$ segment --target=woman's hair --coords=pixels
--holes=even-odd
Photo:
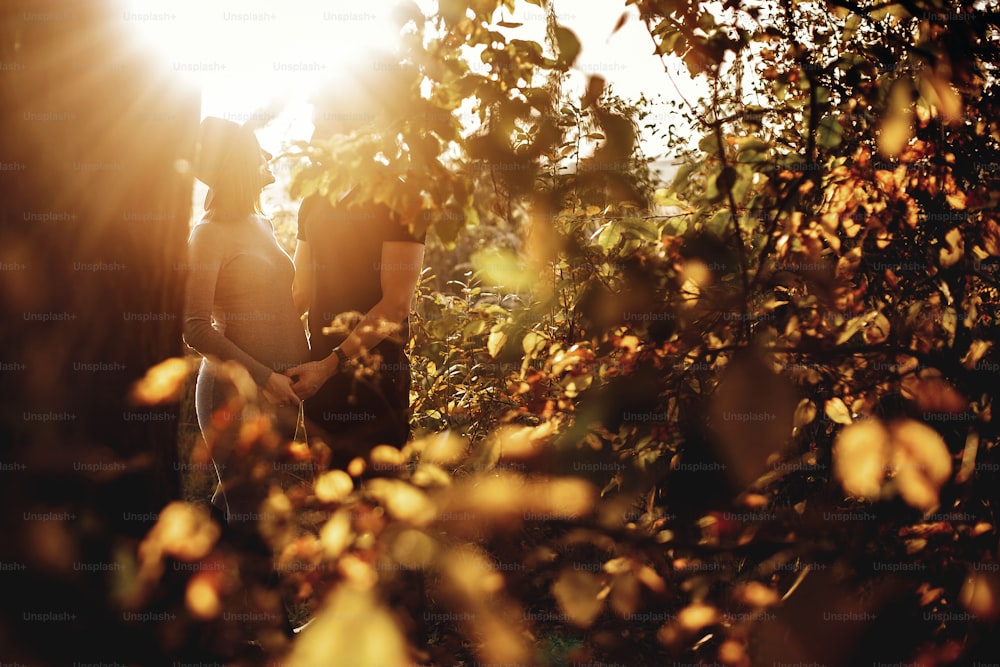
[[[260,195],[265,184],[263,179],[262,168],[264,161],[260,146],[250,129],[241,128],[231,142],[220,168],[213,179],[210,193],[206,203],[206,211],[212,219],[242,219],[248,216],[261,213]]]

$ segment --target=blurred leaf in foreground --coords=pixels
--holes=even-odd
[[[133,385],[130,396],[132,401],[141,405],[154,405],[179,401],[183,396],[186,382],[191,370],[188,361],[182,358],[174,357],[163,361],[147,370],[146,374]]]
[[[402,631],[390,611],[378,602],[372,592],[357,590],[346,584],[334,591],[321,608],[312,623],[301,633],[289,657],[288,665],[349,665],[353,667],[393,667],[411,664]]]

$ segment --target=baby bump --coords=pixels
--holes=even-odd
[[[243,323],[227,323],[225,335],[242,349],[262,363],[279,372],[309,360],[309,349],[303,326],[298,320],[288,322],[259,323],[254,326],[247,326]]]

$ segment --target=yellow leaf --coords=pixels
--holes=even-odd
[[[595,487],[585,480],[567,477],[533,479],[525,489],[526,497],[523,502],[529,512],[559,520],[577,518],[587,515],[593,508],[597,496]]]
[[[489,335],[487,343],[487,349],[491,357],[495,358],[500,352],[504,346],[507,340],[507,334],[501,329],[494,329]]]
[[[660,575],[648,565],[641,565],[635,570],[638,580],[651,590],[657,593],[662,593],[666,591],[666,583]]]
[[[944,122],[950,124],[960,123],[962,119],[963,105],[960,95],[950,84],[947,78],[931,70],[925,70],[921,77],[920,92],[930,105],[936,108]]]
[[[534,280],[525,268],[524,264],[513,251],[496,249],[478,250],[471,258],[472,264],[482,275],[485,282],[490,285],[504,287],[511,290],[526,289],[531,287]]]
[[[321,475],[315,482],[315,494],[317,499],[322,502],[340,502],[348,496],[354,489],[354,483],[351,477],[344,470],[332,470]]]
[[[182,398],[186,381],[192,368],[184,358],[170,358],[159,363],[147,370],[144,376],[133,385],[130,396],[133,402],[143,405],[154,405],[178,401]]]
[[[354,553],[346,553],[337,560],[336,566],[337,572],[343,576],[346,581],[359,590],[370,590],[378,583],[379,575],[371,563]]]
[[[444,465],[450,465],[459,461],[465,454],[468,448],[468,440],[449,430],[429,436],[410,444],[421,453],[421,461]]]
[[[557,478],[537,477],[528,481],[524,476],[503,472],[487,476],[476,476],[455,485],[453,493],[449,494],[440,521],[450,517],[460,525],[467,519],[468,527],[478,530],[485,523],[519,523],[523,521],[557,521],[573,519],[589,514],[593,509],[597,496],[597,489],[586,480],[574,478]]]
[[[881,494],[881,489],[890,455],[890,441],[889,432],[877,420],[869,419],[846,426],[836,437],[833,449],[834,472],[847,494],[868,500],[877,499]]]
[[[618,575],[631,571],[632,569],[633,562],[631,558],[623,557],[618,557],[605,562],[602,568],[605,572],[614,575]]]
[[[597,598],[602,588],[600,580],[593,574],[583,570],[564,568],[558,576],[552,587],[552,592],[561,611],[578,627],[589,627],[596,619],[603,609],[603,601]]]
[[[853,420],[851,416],[850,411],[842,399],[838,397],[834,397],[825,401],[825,414],[834,422],[840,424],[851,424]]]
[[[873,315],[866,324],[864,331],[864,337],[867,343],[872,344],[877,344],[886,340],[890,332],[890,323],[887,317],[880,312]]]
[[[531,357],[538,353],[544,346],[547,341],[545,337],[538,333],[533,331],[531,331],[526,334],[522,340],[522,349],[525,355]]]
[[[502,574],[495,570],[491,559],[484,554],[480,549],[470,545],[464,545],[455,548],[445,554],[440,563],[442,569],[456,589],[460,591],[464,597],[470,600],[478,600],[486,596],[497,594],[503,589],[505,582]]]
[[[340,509],[326,522],[320,531],[319,537],[325,556],[330,559],[337,559],[350,544],[352,537],[352,531],[349,511],[345,509]]]
[[[407,522],[420,526],[428,525],[434,518],[437,512],[435,505],[423,491],[403,480],[380,478],[368,481],[364,488],[365,492],[379,501],[390,515],[401,521]]]
[[[446,487],[452,485],[453,479],[451,475],[438,465],[424,462],[420,462],[413,471],[409,481],[419,487]]]
[[[914,124],[911,116],[889,116],[880,126],[877,136],[877,145],[879,153],[884,157],[893,158],[900,154],[914,134]]]
[[[889,426],[893,445],[892,469],[895,475],[895,481],[900,494],[907,503],[926,512],[939,506],[939,490],[952,474],[952,460],[946,444],[938,432],[926,424],[910,419],[895,422]]]
[[[287,663],[291,665],[350,665],[354,667],[393,667],[412,664],[412,660],[408,653],[404,636],[393,614],[377,600],[375,592],[359,589],[345,583],[335,588],[307,628],[301,633],[293,644]]]
[[[422,531],[414,529],[408,529],[401,532],[396,538],[391,547],[392,556],[401,566],[412,569],[422,568],[432,564],[437,551],[437,546],[433,539]]]
[[[962,366],[968,370],[973,370],[993,345],[993,341],[977,339],[972,342],[966,355],[962,360]]]
[[[689,633],[694,633],[719,621],[719,614],[715,607],[701,603],[693,603],[680,611],[677,616],[677,622],[682,629]]]
[[[621,617],[626,618],[630,617],[638,610],[641,603],[641,591],[637,577],[627,572],[615,577],[609,603],[613,611]]]
[[[755,607],[767,607],[777,604],[780,600],[779,594],[773,589],[760,582],[753,581],[739,587],[734,591],[734,595],[739,601],[748,606]]]
[[[793,418],[793,429],[796,430],[805,425],[812,423],[816,416],[817,412],[817,406],[811,399],[802,398],[797,406]]]
[[[377,471],[391,470],[403,466],[406,462],[406,457],[402,451],[390,445],[383,444],[374,446],[369,454],[369,458],[373,469]]]
[[[186,605],[190,612],[197,618],[206,620],[218,617],[222,610],[221,600],[213,580],[218,573],[214,572],[198,572],[189,582],[186,590],[185,599]]]
[[[1000,607],[998,603],[1000,591],[996,577],[989,573],[979,572],[973,572],[966,578],[959,595],[960,602],[968,611],[984,622],[993,622],[1000,614]]]
[[[181,561],[192,562],[205,557],[212,549],[220,534],[220,529],[211,519],[207,509],[199,505],[176,501],[166,506],[161,512],[156,523],[140,547],[140,555],[163,554]]]
[[[945,238],[948,247],[942,247],[939,252],[939,262],[944,269],[952,266],[958,262],[964,255],[964,240],[960,232],[956,227],[948,231]]]
[[[889,106],[886,115],[879,128],[877,136],[877,145],[878,151],[883,157],[892,158],[900,154],[914,134],[914,115],[911,84],[908,80],[898,80],[893,86],[890,93]]]
[[[502,425],[496,430],[493,436],[500,440],[500,454],[502,459],[523,459],[535,457],[543,451],[552,434],[552,423],[547,421],[537,426],[526,426]]]
[[[724,665],[735,667],[741,667],[752,664],[747,654],[745,645],[738,640],[730,639],[724,642],[719,646],[718,653],[719,661]]]
[[[946,200],[951,207],[956,210],[965,210],[967,202],[966,194],[960,191],[957,191],[952,193],[946,194]]]

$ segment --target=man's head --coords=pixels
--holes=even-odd
[[[369,50],[355,57],[350,64],[337,75],[329,78],[321,84],[310,99],[313,105],[314,139],[322,139],[338,134],[348,134],[369,125],[382,129],[398,118],[406,114],[405,103],[416,83],[415,68],[400,62],[398,56],[386,51]]]

